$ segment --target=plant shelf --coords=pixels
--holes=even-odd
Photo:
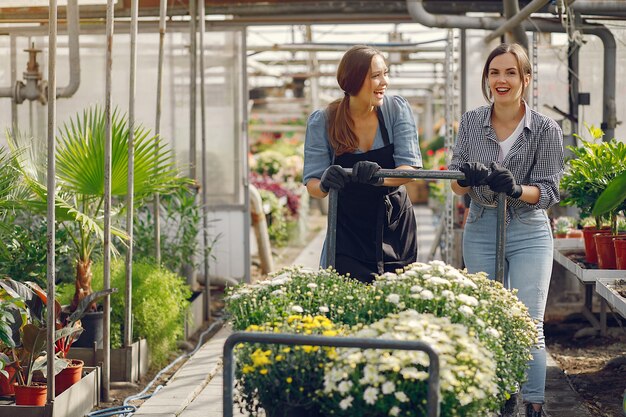
[[[600,278],[626,278],[626,270],[591,269],[584,268],[578,263],[571,260],[567,255],[574,253],[584,253],[584,245],[582,239],[555,239],[553,254],[553,259],[575,275],[582,283],[589,284],[596,282]]]
[[[0,400],[0,416],[23,417],[47,417],[51,415],[53,417],[83,417],[99,404],[100,382],[100,367],[83,367],[83,378],[54,399],[52,406],[52,412],[50,413],[49,406],[16,406],[12,400]]]
[[[136,382],[147,373],[150,364],[149,353],[149,348],[145,339],[141,339],[130,346],[110,350],[110,381],[117,382],[123,381],[128,382]],[[72,347],[69,351],[68,358],[73,359],[79,359],[84,361],[85,365],[90,366],[95,366],[103,363],[103,349],[81,348]]]
[[[614,278],[599,278],[596,282],[596,292],[613,308],[619,312],[622,317],[626,318],[626,299],[617,293],[613,287],[615,280]]]

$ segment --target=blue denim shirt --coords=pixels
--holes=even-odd
[[[394,144],[394,158],[396,166],[407,165],[418,168],[422,168],[422,159],[420,153],[415,119],[409,104],[402,96],[385,96],[381,108],[389,136],[390,142]],[[334,154],[328,139],[327,123],[325,110],[315,110],[308,119],[305,140],[303,178],[304,185],[312,178],[320,178],[327,167],[331,165]],[[381,132],[379,127],[371,150],[382,148],[384,144]],[[362,153],[358,149],[355,153]]]

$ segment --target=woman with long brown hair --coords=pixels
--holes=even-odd
[[[396,270],[416,261],[417,249],[415,217],[405,189],[402,185],[411,180],[392,178],[373,178],[378,169],[416,169],[422,166],[415,122],[409,103],[401,96],[389,96],[385,93],[389,84],[388,69],[381,52],[368,46],[358,45],[348,50],[341,59],[337,72],[337,81],[345,96],[333,102],[325,110],[316,110],[310,115],[307,124],[303,181],[310,195],[315,198],[325,198],[331,188],[339,190],[337,221],[336,261],[334,267],[340,274],[348,274],[364,282],[371,282],[376,275]],[[349,177],[343,168],[353,168]],[[325,266],[325,248],[322,255],[322,266]]]

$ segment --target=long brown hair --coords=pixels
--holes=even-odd
[[[358,147],[358,139],[354,131],[354,121],[351,116],[349,110],[349,99],[351,95],[357,95],[361,89],[371,68],[371,63],[374,56],[378,55],[382,56],[381,52],[369,46],[361,45],[356,45],[349,49],[343,56],[339,64],[337,71],[337,82],[344,93],[344,97],[329,104],[327,108],[329,141],[337,156],[346,153],[354,152]]]
[[[489,88],[488,73],[490,64],[495,57],[502,55],[506,53],[511,53],[516,58],[518,71],[521,79],[523,81],[525,75],[527,75],[532,78],[532,67],[526,51],[523,46],[515,43],[502,43],[491,51],[485,63],[482,74],[482,92],[485,99],[490,103],[492,96]],[[522,82],[522,97],[526,99],[526,87],[523,82]]]

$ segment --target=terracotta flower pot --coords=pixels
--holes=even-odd
[[[579,239],[583,237],[583,233],[582,230],[576,229],[570,229],[567,234],[567,238],[577,238]]]
[[[77,382],[82,378],[82,372],[84,364],[82,360],[75,359],[71,359],[69,365],[55,376],[55,395],[57,396],[63,392]]]
[[[599,269],[616,269],[616,264],[615,251],[613,241],[613,239],[615,236],[609,233],[594,233],[595,244],[597,253],[597,261]]]
[[[626,236],[618,236],[613,239],[615,253],[616,261],[616,268],[622,270],[626,270]]]
[[[0,375],[0,396],[13,396],[15,392],[13,384],[11,381],[14,377],[16,370],[10,363],[5,369],[9,375],[8,378],[3,375]]]
[[[38,383],[34,382],[30,386],[14,384],[15,396],[15,404],[18,405],[39,406],[43,406],[46,404],[47,394],[47,387],[45,383]]]
[[[595,242],[593,235],[597,233],[610,233],[610,228],[602,229],[598,229],[592,226],[587,226],[583,228],[583,235],[585,251],[585,259],[587,263],[593,264],[597,264],[598,261],[596,249]]]

